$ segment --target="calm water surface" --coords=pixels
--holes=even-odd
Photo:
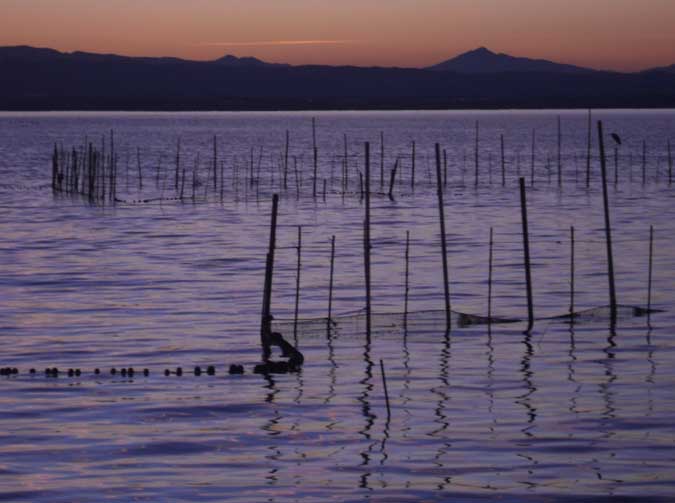
[[[98,501],[601,501],[671,501],[675,496],[675,315],[674,187],[669,185],[668,140],[675,141],[675,111],[608,111],[596,113],[622,140],[616,165],[613,141],[607,141],[619,303],[645,307],[647,302],[649,225],[655,228],[652,307],[663,310],[647,318],[623,309],[615,331],[609,328],[606,265],[597,140],[593,133],[590,188],[586,187],[587,115],[576,111],[523,112],[267,113],[136,114],[128,113],[0,113],[0,366],[19,367],[20,375],[0,378],[0,500],[45,502]],[[518,176],[527,177],[536,317],[535,331],[523,336],[524,324],[455,324],[446,337],[433,147],[437,141],[445,151],[445,206],[452,309],[460,313],[487,316],[489,229],[495,230],[492,315],[520,319],[526,316]],[[297,342],[307,360],[301,374],[264,377],[250,372],[260,358],[259,321],[272,191],[281,193],[273,307],[277,325],[292,341],[297,259],[297,226],[303,226]],[[111,129],[118,158],[118,204],[89,204],[84,198],[51,194],[51,156],[55,143],[69,150],[91,142],[109,152]],[[364,173],[364,141],[371,141],[374,335],[369,343],[365,337],[362,226],[359,172]],[[567,313],[570,307],[570,227],[575,226],[575,309],[586,313],[574,324],[548,318]],[[330,236],[336,235],[334,311],[337,324],[327,331]],[[217,365],[217,376],[163,377],[164,368]],[[175,200],[177,139],[188,181],[183,201]],[[405,233],[410,230],[409,313],[404,323]],[[44,367],[82,368],[82,377],[45,378]],[[110,376],[110,367],[150,368],[150,377]],[[317,118],[317,198],[313,194],[312,116]],[[392,416],[386,412],[379,360],[385,362]],[[398,158],[393,201],[384,195]],[[227,376],[229,363],[245,364],[244,376]],[[217,149],[215,190],[212,175],[214,135]],[[476,120],[479,126],[477,187],[475,152]],[[557,115],[561,115],[561,150],[558,158]],[[412,140],[415,144],[415,184],[412,188]],[[503,187],[500,136],[505,139]],[[532,178],[532,131],[536,133]],[[285,131],[291,139],[285,161]]]

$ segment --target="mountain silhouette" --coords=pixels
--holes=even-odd
[[[562,73],[581,73],[594,72],[594,70],[566,64],[562,64],[540,59],[533,59],[522,57],[516,57],[502,53],[497,54],[484,47],[461,54],[451,59],[427,68],[436,71],[449,71],[464,74],[515,72],[539,72]]]
[[[479,49],[450,60],[455,67],[441,72],[438,65],[428,69],[310,65],[296,66],[269,63],[253,58],[239,58],[228,55],[213,61],[193,61],[176,58],[133,57],[82,52],[64,53],[54,50],[21,46],[17,47],[0,47],[0,110],[243,110],[340,109],[447,109],[470,108],[526,108],[675,107],[675,71],[662,69],[633,73],[605,72],[495,54],[485,49]]]

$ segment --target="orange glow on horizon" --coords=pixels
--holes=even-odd
[[[675,64],[675,3],[671,0],[592,0],[423,0],[344,0],[337,2],[309,0],[94,0],[3,0],[3,13],[0,22],[0,45],[29,45],[67,51],[83,51],[140,56],[174,56],[188,59],[209,60],[228,54],[256,57],[273,63],[422,67],[439,62],[476,47],[485,46],[496,52],[605,69],[632,70]]]

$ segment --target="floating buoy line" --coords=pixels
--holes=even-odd
[[[69,377],[86,377],[90,375],[97,376],[108,374],[112,376],[130,377],[130,378],[138,376],[149,377],[151,372],[148,368],[136,369],[132,367],[112,367],[107,372],[97,367],[90,373],[79,368],[60,369],[56,367],[48,367],[41,371],[31,367],[27,374],[34,377],[42,375],[48,378]],[[254,374],[277,374],[299,372],[301,367],[290,365],[286,362],[275,362],[270,361],[257,365],[253,369]],[[166,377],[174,376],[181,377],[185,375],[202,376],[215,376],[217,372],[214,364],[205,367],[197,366],[190,370],[179,367],[165,369],[162,374]],[[0,367],[0,376],[11,377],[22,375],[17,367]],[[227,373],[231,375],[241,375],[245,373],[244,365],[231,364]]]

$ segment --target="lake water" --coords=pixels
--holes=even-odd
[[[668,140],[675,141],[675,111],[594,111],[605,126],[618,303],[647,307],[650,225],[654,225],[652,316],[634,316],[631,308],[622,309],[615,329],[610,328],[606,254],[597,136],[593,125],[591,176],[586,186],[587,115],[584,111],[260,113],[0,113],[0,367],[18,367],[19,375],[0,378],[0,500],[42,502],[101,501],[598,501],[672,501],[675,496],[675,245],[675,188],[669,184]],[[264,376],[251,373],[260,356],[260,313],[273,191],[281,194],[272,305],[276,325],[306,355],[302,373]],[[117,204],[51,191],[53,145],[84,153],[86,143],[110,153],[111,129],[117,161]],[[492,316],[522,320],[527,316],[518,176],[526,177],[531,246],[535,326],[526,336],[524,322],[501,324],[460,323],[488,316],[489,231],[493,228]],[[371,148],[373,334],[368,341],[364,322],[363,203],[360,185],[366,140]],[[453,328],[446,335],[434,147],[437,141],[445,151],[443,176]],[[570,226],[575,228],[574,308],[584,314],[574,322],[551,318],[570,312]],[[326,326],[332,235],[336,240],[333,309],[334,325]],[[294,338],[298,225],[302,227],[299,323]],[[406,231],[410,231],[408,315],[404,317]],[[312,117],[316,117],[317,193],[314,198]],[[387,415],[379,360],[386,370],[392,416]],[[195,366],[216,365],[216,376],[191,375]],[[110,375],[110,368],[135,367],[134,377]],[[228,376],[230,363],[244,364],[245,375]],[[385,195],[398,158],[392,200]],[[164,370],[181,366],[185,375],[165,377]],[[58,379],[43,375],[47,366],[61,369]],[[617,163],[611,132],[621,137]],[[504,185],[499,136],[504,135]],[[67,368],[83,369],[80,377],[67,377]],[[475,157],[476,122],[478,126],[478,176]],[[559,156],[557,116],[562,127]]]

